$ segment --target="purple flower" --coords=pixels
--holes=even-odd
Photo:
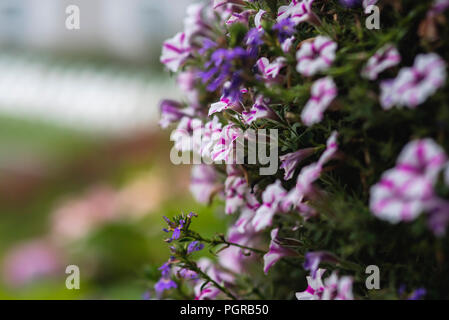
[[[318,268],[320,263],[323,262],[337,263],[338,261],[337,257],[330,253],[325,251],[318,251],[314,252],[310,252],[306,253],[305,258],[304,265],[304,269],[310,271],[312,278],[315,278],[317,274]]]
[[[166,276],[165,277],[169,276],[171,270],[171,266],[169,262],[164,263],[160,268],[157,269],[161,271],[162,276]]]
[[[248,32],[245,38],[245,41],[248,48],[248,53],[250,57],[257,57],[257,53],[259,48],[264,42],[262,38],[264,34],[264,30],[261,28],[253,28],[248,31]]]
[[[345,7],[348,8],[353,8],[361,5],[362,4],[362,0],[339,0],[340,4]]]
[[[177,286],[176,282],[175,282],[169,278],[163,277],[161,277],[158,282],[154,285],[154,288],[156,292],[158,295],[159,297],[165,290],[169,290],[173,288],[177,288]]]
[[[187,254],[191,254],[190,253],[202,250],[204,248],[204,244],[203,244],[198,241],[192,241],[188,246],[187,250]]]
[[[277,228],[271,231],[271,241],[270,245],[269,250],[263,257],[264,261],[264,273],[268,273],[268,270],[278,261],[284,257],[289,256],[294,256],[298,254],[294,250],[287,248],[281,246],[277,237],[279,229]]]
[[[169,243],[175,240],[179,239],[182,229],[183,228],[185,224],[185,220],[184,219],[180,219],[178,223],[172,222],[170,219],[165,216],[163,216],[164,219],[167,223],[169,227],[168,229],[164,228],[163,231],[167,233],[172,232],[172,236],[169,239],[165,240]]]
[[[425,296],[427,293],[426,289],[424,288],[419,288],[412,292],[412,293],[408,299],[409,300],[422,300]]]
[[[175,101],[171,100],[162,100],[160,104],[161,120],[160,118],[159,125],[163,128],[167,128],[171,123],[179,121],[180,119],[186,115],[182,109],[182,105],[179,103]]]
[[[296,168],[300,162],[310,156],[314,153],[316,149],[314,148],[304,148],[292,153],[289,153],[282,156],[280,156],[281,164],[280,168],[284,170],[285,172],[284,176],[284,180],[288,180],[292,178]]]
[[[273,26],[273,31],[274,29],[277,33],[278,38],[280,43],[283,43],[286,39],[290,37],[294,34],[296,30],[295,28],[295,24],[289,17],[278,22]]]

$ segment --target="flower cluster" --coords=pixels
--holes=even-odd
[[[307,290],[296,293],[297,299],[354,299],[352,285],[370,254],[362,251],[363,245],[385,246],[375,242],[380,221],[365,212],[392,223],[415,220],[421,213],[427,213],[429,229],[442,237],[449,221],[449,163],[445,152],[448,148],[446,66],[447,55],[442,44],[416,41],[413,51],[405,48],[401,40],[410,30],[404,28],[419,17],[444,12],[447,6],[444,1],[418,7],[419,14],[411,13],[397,21],[402,12],[385,17],[385,30],[368,31],[347,17],[356,16],[359,22],[373,4],[400,11],[402,7],[372,0],[348,1],[292,0],[270,1],[216,0],[188,7],[184,30],[165,42],[162,51],[161,61],[171,72],[177,72],[177,81],[186,98],[184,102],[165,100],[160,104],[161,117],[160,124],[164,129],[176,123],[171,135],[176,150],[197,154],[205,163],[193,165],[190,189],[196,200],[207,205],[217,198],[224,202],[222,211],[231,222],[225,235],[208,240],[188,230],[191,216],[178,217],[174,222],[166,218],[173,259],[163,268],[157,291],[177,287],[172,274],[188,274],[196,299],[261,297],[257,287],[250,291],[240,286],[247,272],[256,278],[255,269],[247,266],[263,262],[264,267],[259,269],[261,276],[291,267],[301,270],[302,280],[309,271]],[[278,133],[279,168],[273,175],[263,176],[258,170],[266,164],[251,158],[249,148],[243,148],[242,163],[236,161],[237,145],[256,139],[245,132],[249,129],[275,129]],[[195,263],[192,257],[206,242],[212,247],[223,246],[216,252],[216,260],[202,259]],[[331,275],[322,281],[325,270],[319,268],[320,263],[330,263]],[[394,241],[395,229],[387,229],[388,236],[379,236],[380,241]],[[258,141],[258,148],[272,148],[274,141]],[[385,253],[380,262],[388,266],[395,257]],[[387,223],[383,228],[395,228]]]

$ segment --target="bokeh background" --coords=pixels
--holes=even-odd
[[[189,192],[189,166],[173,166],[169,161],[170,135],[158,127],[158,101],[165,97],[175,98],[179,96],[175,82],[159,63],[161,42],[181,29],[186,6],[192,1],[186,0],[0,0],[0,299],[143,299],[152,284],[150,280],[162,262],[168,258],[167,246],[163,241],[163,215],[172,216],[180,213],[194,211],[201,215],[196,228],[207,235],[223,231],[223,222],[217,212],[217,204],[207,207],[195,203]],[[81,290],[68,290],[65,286],[65,268],[69,265],[78,265],[81,273]],[[66,8],[69,4],[80,7],[80,30],[66,30]]]

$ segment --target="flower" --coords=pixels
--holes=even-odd
[[[188,38],[184,32],[179,32],[174,37],[167,40],[163,43],[162,54],[160,58],[160,62],[167,66],[167,68],[173,72],[176,72],[189,56],[191,51],[191,48],[189,43]]]
[[[388,79],[380,82],[380,93],[381,91],[380,99],[380,103],[383,109],[386,110],[390,109],[394,106],[396,102],[395,103],[394,86],[394,79]]]
[[[228,164],[233,163],[236,161],[234,153],[234,148],[239,138],[243,137],[243,133],[240,128],[233,124],[229,124],[222,128],[220,139],[218,141],[215,145],[212,152],[212,159],[217,162],[224,160]]]
[[[408,299],[409,300],[422,300],[425,296],[427,293],[426,289],[424,288],[419,288],[413,291]]]
[[[185,116],[185,114],[181,108],[182,108],[181,104],[175,101],[171,100],[162,100],[160,104],[161,118],[159,122],[159,125],[163,128],[167,128],[171,123],[179,121],[181,118]]]
[[[239,171],[235,169],[233,165],[227,165],[227,177],[225,183],[225,193],[226,203],[225,214],[231,214],[235,212],[242,206],[245,204],[245,196],[247,192],[248,188],[245,178],[241,176]]]
[[[270,63],[268,59],[264,57],[261,57],[256,63],[257,66],[259,70],[262,74],[263,78],[271,80],[274,80],[278,75],[280,71],[286,64],[286,59],[283,57],[277,57],[274,61]]]
[[[318,268],[320,263],[323,262],[337,263],[338,261],[337,257],[330,253],[325,251],[318,251],[314,252],[310,252],[306,253],[305,258],[304,265],[304,269],[309,271],[313,278],[315,278],[317,274]]]
[[[217,179],[217,174],[213,166],[204,164],[199,164],[192,167],[190,183],[190,190],[197,202],[206,204],[210,201],[212,196],[216,191],[219,186]]]
[[[286,53],[289,52],[294,41],[295,41],[295,37],[293,36],[286,39],[282,42],[281,47],[281,48],[285,54]]]
[[[254,18],[254,23],[256,27],[256,28],[260,29],[262,28],[261,21],[261,20],[263,16],[266,12],[265,10],[260,9],[257,13]]]
[[[292,178],[296,168],[300,162],[301,162],[305,159],[310,156],[314,153],[316,149],[314,148],[304,148],[295,152],[289,153],[282,156],[280,156],[281,164],[280,168],[285,170],[284,176],[284,180],[288,180]]]
[[[278,237],[277,237],[279,229],[277,228],[271,231],[271,241],[270,245],[269,250],[263,257],[264,261],[264,273],[267,274],[269,269],[278,261],[284,257],[289,256],[293,256],[297,253],[291,249],[286,248],[281,246],[278,242],[279,242]]]
[[[164,228],[163,231],[167,233],[172,232],[172,234],[170,238],[165,241],[169,243],[173,241],[173,240],[177,240],[181,236],[181,232],[186,222],[184,219],[180,219],[177,223],[173,222],[168,218],[164,215],[163,218],[167,223],[169,228]]]
[[[248,53],[250,57],[256,57],[259,48],[264,42],[262,39],[264,32],[263,28],[262,28],[254,27],[256,28],[251,28],[247,33],[246,37],[245,38],[245,42],[248,48]]]
[[[218,117],[214,116],[213,119],[205,124],[202,136],[201,143],[201,155],[210,159],[212,158],[212,152],[214,147],[219,140],[221,136],[222,129],[222,125],[219,121]]]
[[[158,282],[154,285],[154,288],[156,292],[158,295],[159,296],[166,290],[177,288],[177,284],[172,279],[165,277],[161,277]]]
[[[289,192],[282,202],[282,207],[283,211],[288,211],[290,207],[298,207],[301,203],[305,196],[311,192],[313,188],[313,183],[318,179],[321,174],[322,168],[324,164],[331,160],[334,156],[338,149],[337,138],[338,134],[335,130],[328,139],[327,142],[326,149],[320,157],[318,161],[311,164],[302,168],[299,174],[297,179],[295,188],[289,191]],[[308,207],[306,211],[310,211]]]
[[[388,93],[381,92],[381,96],[388,96],[390,100],[387,99],[388,103],[383,104],[383,108],[388,109],[389,106],[395,105],[400,107],[405,106],[410,108],[414,108],[423,103],[441,87],[444,85],[446,78],[445,62],[440,56],[434,53],[430,53],[428,54],[420,54],[416,56],[413,67],[407,68],[402,68],[393,83],[393,87],[391,89],[384,87],[380,90],[388,90]]]
[[[193,241],[189,243],[187,250],[187,254],[191,254],[190,253],[202,250],[204,248],[204,244],[203,244],[198,241]]]
[[[443,13],[448,7],[449,9],[449,0],[434,0],[434,2],[428,14],[431,15],[435,15]]]
[[[278,22],[274,25],[272,29],[276,31],[280,43],[284,42],[294,34],[296,30],[295,27],[295,23],[289,17]]]
[[[202,121],[196,118],[183,117],[179,123],[176,129],[172,132],[170,137],[171,141],[174,141],[174,147],[178,150],[183,152],[187,151],[191,151],[200,150],[201,141],[202,125]]]
[[[353,300],[352,286],[353,282],[353,278],[346,276],[339,278],[338,277],[336,272],[333,272],[331,276],[325,280],[325,284],[321,299],[322,300]]]
[[[397,49],[392,44],[387,44],[376,52],[368,61],[366,66],[362,69],[362,76],[370,80],[374,80],[377,79],[378,75],[385,70],[399,64],[401,60],[401,57]]]
[[[296,56],[298,64],[296,68],[298,72],[306,76],[311,76],[321,71],[326,71],[332,64],[335,59],[335,53],[337,48],[337,44],[327,37],[319,36],[314,39],[310,41],[304,42],[298,51],[297,50]]]
[[[311,97],[307,103],[302,111],[301,115],[301,119],[305,125],[310,126],[314,124],[318,123],[322,120],[324,112],[337,95],[337,89],[335,83],[331,77],[326,77],[318,80],[313,83],[311,90]]]
[[[324,285],[322,279],[323,274],[327,271],[324,269],[318,269],[315,277],[309,276],[306,277],[308,285],[305,291],[301,292],[297,292],[295,295],[298,300],[320,300],[323,292],[324,290]]]
[[[214,103],[211,104],[208,115],[210,116],[215,113],[220,112],[224,110],[231,109],[238,111],[242,110],[241,109],[241,105],[240,98],[238,97],[233,99],[228,96],[223,95],[218,102]],[[233,85],[229,81],[224,84],[224,88],[229,88]],[[246,89],[240,89],[240,93],[246,93]]]
[[[370,210],[379,218],[394,223],[401,221],[410,221],[416,218],[428,205],[428,201],[432,199],[434,195],[433,186],[435,184],[438,174],[443,167],[447,158],[445,152],[431,138],[410,141],[402,150],[397,160],[395,167],[386,171],[382,176],[380,181],[370,188]]]
[[[256,99],[255,103],[254,104],[249,111],[244,111],[242,112],[242,116],[246,124],[249,125],[258,119],[264,118],[268,118],[275,119],[277,118],[275,114],[266,104],[263,96],[259,95]]]
[[[12,247],[5,255],[3,258],[2,273],[5,282],[12,286],[22,286],[34,280],[45,277],[54,276],[61,272],[64,262],[60,251],[46,239],[35,239]]]
[[[319,19],[316,16],[311,9],[312,4],[314,0],[294,0],[287,6],[283,6],[279,7],[277,20],[278,22],[283,20],[289,18],[297,25],[303,22],[319,23]]]
[[[287,194],[285,190],[281,185],[280,180],[276,180],[276,182],[268,186],[263,193],[262,196],[263,203],[259,209],[257,209],[256,214],[253,219],[252,224],[255,230],[259,231],[264,229],[272,224],[272,219],[276,212],[280,210],[280,205]]]

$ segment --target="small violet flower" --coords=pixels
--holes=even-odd
[[[204,244],[203,244],[198,241],[191,241],[193,242],[189,243],[187,250],[187,254],[191,254],[190,253],[202,250],[204,248]]]
[[[327,37],[319,36],[312,40],[304,42],[299,49],[296,54],[297,61],[298,63],[296,68],[298,72],[306,76],[312,76],[319,72],[327,70],[332,64],[335,59],[335,53],[337,48],[337,44]]]

